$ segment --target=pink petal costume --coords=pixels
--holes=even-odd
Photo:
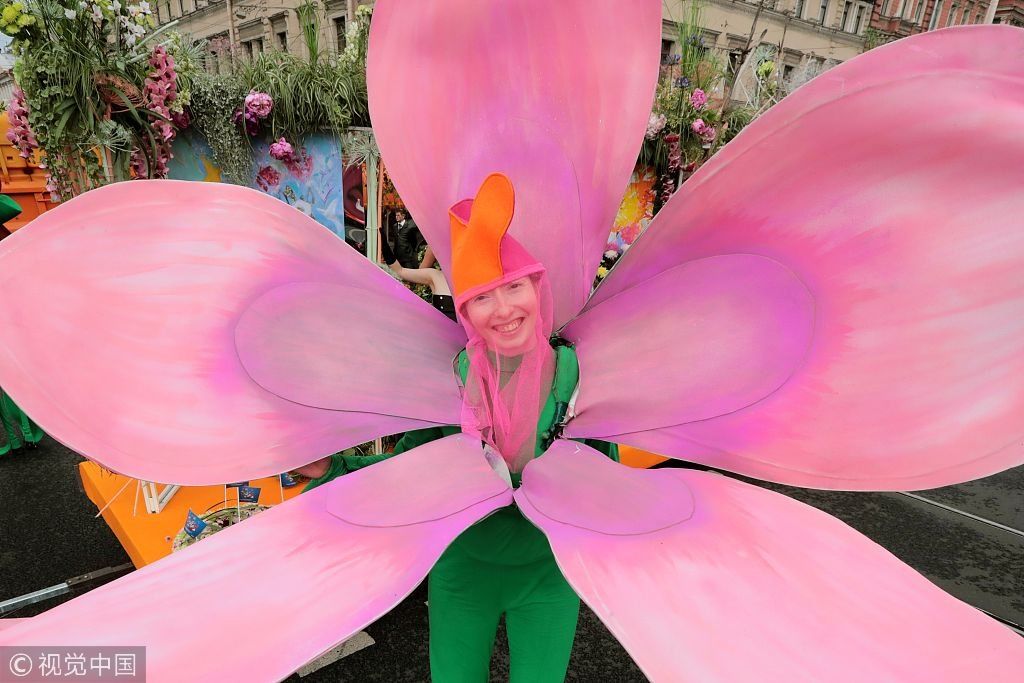
[[[1024,32],[996,25],[933,32],[881,47],[822,75],[754,122],[683,187],[589,300],[591,278],[644,131],[657,70],[660,2],[610,3],[599,12],[583,0],[405,3],[378,1],[371,34],[371,111],[383,158],[422,231],[449,272],[448,209],[495,170],[510,176],[518,197],[510,234],[544,264],[551,280],[555,324],[576,346],[580,364],[579,398],[563,434],[629,443],[762,478],[805,486],[882,490],[931,487],[983,476],[1022,463],[1024,292],[1024,142],[1016,128],[1024,113]],[[561,571],[653,680],[1008,681],[1020,677],[1024,647],[1016,635],[938,589],[874,544],[831,517],[776,494],[708,472],[628,470],[568,440],[528,464],[514,493],[490,468],[477,440],[458,435],[343,477],[185,551],[0,632],[0,643],[147,644],[151,681],[209,680],[226,675],[278,680],[385,612],[411,590],[460,532],[510,500],[546,534]],[[185,484],[220,483],[275,473],[381,434],[460,422],[461,404],[450,361],[467,342],[464,331],[386,277],[313,222],[260,193],[227,186],[140,180],[96,190],[53,210],[0,244],[0,292],[18,285],[20,296],[1,300],[0,384],[55,438],[107,466],[132,476]],[[195,643],[242,618],[234,606],[245,601],[277,626],[202,657],[186,656]],[[262,573],[253,576],[230,559],[260,548]],[[310,587],[297,604],[279,600],[281,584]],[[423,104],[416,118],[394,105],[397,97]]]

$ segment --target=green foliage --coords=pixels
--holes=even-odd
[[[719,145],[725,145],[730,141],[745,127],[755,118],[756,112],[750,108],[742,107],[738,107],[728,111],[723,115],[722,120],[721,134],[719,138]]]
[[[340,133],[351,125],[366,125],[368,121],[368,110],[365,73],[349,67],[334,59],[312,61],[284,52],[266,52],[240,66],[239,75],[249,89],[269,94],[275,102],[270,116],[265,123],[272,138],[285,137],[291,140],[297,140],[314,131],[325,130]]]
[[[708,97],[721,85],[725,76],[724,64],[705,43],[701,26],[702,8],[701,3],[695,2],[689,6],[689,14],[676,23],[679,52],[670,56],[669,63],[663,66],[656,92],[652,115],[665,117],[665,127],[653,138],[646,138],[640,162],[654,167],[660,173],[665,173],[668,166],[669,146],[665,143],[664,136],[673,133],[680,136],[684,165],[703,162],[720,146],[722,108],[720,103],[708,102],[698,107],[690,99],[698,90]],[[696,133],[692,127],[698,120],[715,129],[716,137],[711,140]]]
[[[191,83],[192,92],[190,110],[194,128],[205,137],[212,150],[214,162],[221,170],[223,180],[236,184],[247,185],[252,179],[253,161],[250,141],[232,120],[233,113],[240,106],[249,90],[243,79],[236,75],[216,75],[198,72]]]
[[[272,139],[284,137],[290,140],[298,140],[315,131],[329,131],[340,135],[350,126],[369,126],[369,118],[366,82],[365,50],[370,14],[361,7],[356,20],[349,29],[349,46],[343,55],[320,54],[313,38],[306,41],[311,57],[307,59],[284,52],[266,52],[239,65],[238,72],[248,89],[269,94],[275,103],[270,116],[264,123]],[[316,4],[309,2],[301,7],[300,20],[303,26],[319,26]]]
[[[314,0],[307,0],[296,8],[296,14],[301,28],[309,59],[312,63],[318,61],[320,57],[319,39],[320,21],[319,4]]]
[[[170,33],[164,43],[165,47],[174,59],[178,77],[176,82],[177,96],[170,109],[175,112],[181,112],[190,106],[194,80],[201,74],[205,72],[203,68],[205,47],[205,41],[194,41],[186,38],[178,33]]]
[[[115,4],[90,0],[67,7],[56,0],[26,0],[5,4],[0,13],[12,14],[17,5],[36,20],[17,33],[11,47],[17,58],[14,68],[15,80],[25,93],[29,124],[45,153],[48,172],[63,195],[73,195],[107,182],[129,178],[129,157],[132,149],[153,150],[157,144],[152,124],[161,117],[145,107],[144,85],[151,69],[148,59],[155,46],[162,43],[176,59],[178,83],[185,86],[185,103],[188,96],[188,82],[197,65],[189,59],[192,47],[177,34],[163,31],[150,32],[156,26],[150,10],[136,0],[124,0]],[[185,104],[180,99],[175,103],[179,108]]]
[[[867,28],[864,33],[864,52],[889,42],[892,40],[892,36],[881,31],[875,28]]]

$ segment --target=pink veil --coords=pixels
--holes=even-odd
[[[469,365],[462,397],[461,426],[463,432],[479,438],[501,455],[511,472],[518,474],[535,455],[538,422],[541,411],[550,391],[554,375],[554,353],[548,341],[553,329],[553,302],[546,269],[513,238],[506,233],[500,242],[500,258],[503,275],[497,279],[459,294],[455,301],[459,321],[465,329],[469,340],[466,349]],[[523,277],[528,277],[537,299],[536,320],[531,348],[520,355],[508,357],[492,348],[466,315],[466,304],[476,297],[493,291]],[[453,207],[453,213],[464,215],[468,219],[471,201],[467,200]]]

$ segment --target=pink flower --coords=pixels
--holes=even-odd
[[[283,161],[288,170],[297,180],[304,181],[308,179],[312,173],[313,169],[313,160],[312,156],[305,152],[305,148],[301,148],[290,158]]]
[[[707,103],[708,99],[705,93],[702,89],[697,88],[692,93],[690,97],[690,104],[697,110],[701,110]]]
[[[667,175],[666,175],[661,178],[661,199],[663,204],[668,202],[675,190],[675,183],[674,179]]]
[[[660,132],[664,129],[667,121],[666,117],[662,114],[656,114],[652,112],[648,123],[645,136],[647,140],[655,140]]]
[[[673,133],[664,137],[664,141],[667,146],[668,167],[668,171],[673,173],[678,171],[682,162],[682,151],[680,141],[680,135]]]
[[[258,187],[265,192],[271,188],[280,185],[281,177],[280,173],[270,166],[265,166],[258,172],[256,180]]]
[[[57,184],[54,178],[48,173],[46,175],[46,184],[45,189],[50,195],[50,201],[57,203],[62,202],[62,195],[60,187]]]
[[[245,97],[244,104],[247,113],[251,113],[257,119],[263,119],[270,115],[273,105],[272,98],[268,94],[255,91],[252,91]]]
[[[28,119],[28,111],[23,90],[19,87],[15,86],[12,100],[8,109],[8,117],[10,125],[6,137],[19,151],[19,155],[25,159],[29,159],[34,151],[38,147],[38,143],[30,127]]]
[[[692,131],[699,136],[703,135],[705,129],[707,125],[702,119],[698,118],[692,122],[691,127]]]
[[[172,122],[171,105],[177,97],[177,75],[175,70],[173,57],[168,54],[163,46],[157,45],[152,51],[148,63],[152,70],[145,82],[143,91],[148,107],[155,115],[150,117],[150,124],[158,138],[159,144],[155,159],[149,159],[139,150],[133,150],[131,166],[137,177],[166,177],[168,170],[167,162],[173,157],[170,148],[177,132]]]
[[[294,149],[290,143],[283,137],[282,137],[270,145],[269,153],[272,158],[284,161],[292,159],[294,155]]]

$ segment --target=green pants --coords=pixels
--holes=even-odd
[[[443,555],[429,575],[430,667],[434,683],[484,683],[488,680],[490,660],[500,617],[504,614],[510,653],[510,683],[559,683],[564,681],[577,625],[580,601],[559,571],[546,540],[516,509],[509,507],[475,525],[457,539]]]
[[[3,441],[3,434],[0,434],[0,456],[13,449],[18,449],[26,443],[34,444],[40,441],[44,433],[14,402],[7,394],[0,388],[0,425],[6,434],[6,442]]]

